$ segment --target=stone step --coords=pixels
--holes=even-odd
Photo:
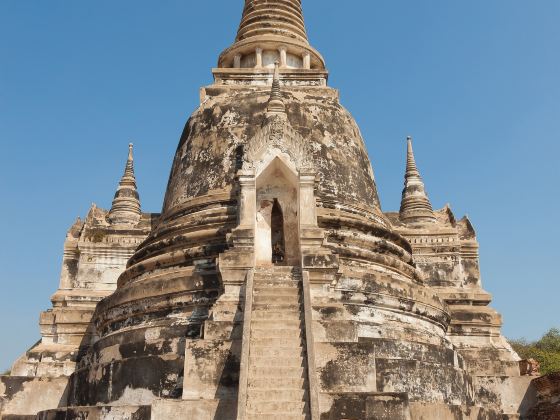
[[[287,312],[291,311],[294,313],[300,314],[300,303],[275,303],[257,302],[253,302],[253,311],[280,311]]]
[[[284,282],[274,281],[270,280],[272,281],[261,281],[263,282],[258,281],[254,282],[254,289],[267,288],[282,288],[299,290],[299,286],[297,282]]]
[[[291,283],[295,283],[296,284],[300,282],[300,278],[299,277],[289,276],[282,275],[278,276],[274,274],[258,274],[260,275],[255,275],[253,278],[253,282],[266,281],[272,280],[276,283],[281,282]]]
[[[298,288],[283,287],[279,288],[269,287],[265,287],[261,288],[255,289],[253,293],[253,297],[262,296],[268,296],[273,297],[277,296],[288,297],[294,299],[299,300],[300,297]]]
[[[305,402],[301,401],[258,401],[249,399],[247,402],[247,411],[250,413],[259,414],[257,413],[263,414],[263,419],[268,417],[264,417],[264,413],[274,413],[297,414],[303,414],[303,410],[305,409]]]
[[[247,413],[246,418],[248,420],[305,420],[309,418],[305,415],[301,414],[287,414],[269,413],[255,414],[251,413]]]
[[[256,287],[254,290],[254,296],[275,296],[282,295],[291,296],[295,296],[299,297],[299,288],[295,287]]]
[[[297,284],[301,281],[298,277],[288,276],[279,276],[272,274],[268,275],[257,275],[253,277],[253,283],[266,282],[271,281],[277,284],[280,283]]]
[[[303,378],[304,368],[300,366],[296,367],[272,366],[250,366],[249,371],[249,378],[267,378],[271,379],[288,378],[295,378],[293,379]]]
[[[304,377],[298,378],[281,377],[277,378],[254,378],[248,377],[248,388],[252,391],[259,391],[275,389],[275,390],[282,389],[291,390],[295,390],[302,389],[304,384]]]
[[[253,311],[252,318],[254,323],[255,321],[284,320],[296,320],[301,323],[301,315],[298,310],[283,311],[257,310],[259,311]]]
[[[258,270],[254,273],[255,278],[265,276],[272,276],[277,278],[281,277],[300,278],[301,276],[301,271],[298,272],[294,271],[287,270],[283,271],[273,270]]]
[[[267,338],[255,337],[251,336],[250,343],[251,349],[254,346],[271,348],[280,347],[284,347],[301,348],[303,339],[300,337],[279,337]]]
[[[65,419],[71,420],[82,419],[100,420],[119,419],[146,419],[151,417],[151,405],[145,405],[141,406],[137,405],[122,405],[116,406],[104,405],[90,406],[91,407],[80,406],[62,407],[38,412],[37,415],[30,416],[24,415],[17,415],[9,416],[5,413],[0,414],[1,419],[9,420],[42,420]],[[40,400],[41,396],[37,396]]]
[[[305,392],[303,388],[300,389],[278,389],[256,390],[252,390],[249,396],[248,395],[248,400],[263,401],[290,401],[299,402],[297,401],[305,402]]]
[[[251,354],[250,357],[250,366],[263,367],[273,366],[292,367],[303,367],[303,361],[300,355],[296,354],[286,355],[276,357],[267,355],[265,356],[255,355]]]
[[[300,293],[301,271],[288,267],[267,267],[269,268],[256,270],[253,288],[253,305],[251,327],[251,336],[249,342],[249,360],[246,419],[255,420],[308,420],[306,403],[305,378],[306,355],[304,344],[304,331],[302,321],[302,306]]]
[[[254,278],[257,279],[268,278],[279,279],[283,279],[298,280],[301,278],[301,274],[296,274],[289,272],[276,273],[272,272],[257,272],[259,273],[255,273]]]
[[[299,319],[293,320],[285,320],[287,319],[281,320],[253,319],[251,323],[252,330],[263,329],[267,330],[280,328],[285,329],[296,329],[301,330],[302,323]]]
[[[262,266],[255,269],[255,273],[265,272],[284,273],[288,273],[297,272],[301,273],[301,267],[296,266],[282,265],[271,265],[267,266]]]
[[[288,328],[266,329],[255,329],[252,326],[251,333],[251,337],[256,339],[261,338],[301,338],[302,334],[300,328]]]
[[[255,345],[252,345],[250,351],[251,356],[262,357],[293,357],[291,356],[301,358],[305,356],[305,352],[303,350],[300,345],[295,346],[291,347],[272,347],[268,345],[259,346]]]
[[[271,304],[299,304],[299,296],[297,295],[292,296],[286,295],[261,295],[255,294],[253,300],[255,304],[264,304],[262,303]]]
[[[261,302],[265,299],[270,299],[271,304],[272,303],[277,301],[281,302],[285,301],[291,303],[300,303],[300,297],[298,293],[277,293],[271,290],[266,292],[256,293],[253,294],[253,301],[254,301],[260,298]]]

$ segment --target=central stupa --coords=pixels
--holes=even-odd
[[[338,92],[327,86],[326,62],[308,41],[300,0],[246,0],[235,43],[220,54],[212,85],[201,89],[201,104],[186,123],[173,163],[160,218],[118,279],[116,290],[97,305],[86,345],[69,380],[67,407],[52,411],[73,419],[86,412],[117,413],[124,419],[122,407],[138,407],[134,418],[171,419],[489,419],[516,418],[528,382],[519,375],[518,358],[500,334],[501,317],[487,306],[492,298],[481,288],[476,237],[469,219],[456,220],[449,208],[433,211],[412,151],[412,139],[408,140],[407,169],[400,213],[382,213],[370,161],[357,123],[339,101]],[[133,224],[138,222],[139,203],[119,199],[118,216]]]

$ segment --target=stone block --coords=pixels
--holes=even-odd
[[[399,393],[330,393],[320,395],[320,403],[321,411],[320,420],[379,420],[383,419],[400,420],[411,420],[408,397],[407,394]]]
[[[530,412],[530,419],[556,420],[560,419],[560,373],[553,373],[533,380],[531,385],[535,388],[537,395],[537,401],[534,407]]]
[[[313,323],[313,337],[316,342],[358,342],[358,327],[356,322],[348,321],[322,321]]]
[[[518,376],[514,377],[504,376],[490,376],[486,377],[479,377],[473,378],[477,396],[477,402],[486,408],[502,409],[505,414],[512,414],[526,416],[535,405],[537,401],[537,393],[533,384],[531,383],[534,378],[529,376]]]
[[[473,389],[469,377],[463,370],[450,366],[436,365],[413,360],[397,359],[386,359],[376,358],[377,391],[382,392],[407,392],[414,400],[433,401],[440,401],[454,405],[473,404]]]
[[[204,326],[204,336],[205,340],[238,340],[242,338],[243,327],[241,323],[237,322],[219,321],[205,321]]]
[[[33,419],[38,420],[124,420],[151,420],[151,406],[132,406],[122,405],[120,406],[108,406],[86,407],[71,407],[54,410],[49,410],[41,412]]]
[[[3,419],[8,415],[34,415],[40,411],[57,408],[66,405],[68,392],[68,377],[52,378],[44,378],[0,376],[0,399],[2,402],[0,414]]]
[[[498,410],[491,409],[474,406],[456,405],[448,405],[436,403],[418,402],[410,402],[410,411],[412,420],[511,420],[518,419],[518,417],[510,417],[503,414]]]
[[[235,420],[237,416],[237,401],[209,400],[164,400],[160,399],[153,402],[152,407],[152,413],[151,420],[213,420],[217,419],[224,420]]]
[[[237,395],[239,380],[239,370],[241,351],[241,344],[239,340],[232,341],[210,340],[188,340],[186,344],[185,355],[183,393],[183,399],[194,400],[198,399],[213,400],[218,397],[226,399],[237,399]]]
[[[373,346],[369,343],[315,343],[315,360],[318,379],[319,389],[325,392],[376,392],[376,384],[375,357],[373,351]]]

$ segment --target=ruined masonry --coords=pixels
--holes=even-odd
[[[125,170],[109,212],[93,205],[84,221],[77,219],[66,235],[59,290],[52,297],[52,308],[40,316],[41,340],[15,361],[11,374],[0,378],[0,411],[3,419],[253,420],[424,419],[552,419],[558,404],[558,377],[532,383],[533,377],[520,374],[520,359],[500,333],[501,319],[481,285],[477,239],[470,220],[456,218],[449,207],[433,210],[414,156],[412,138],[407,139],[405,183],[399,212],[382,212],[371,165],[360,131],[351,115],[340,105],[338,91],[328,86],[324,58],[309,44],[299,0],[246,0],[236,41],[219,56],[213,84],[201,89],[201,103],[186,124],[174,159],[161,214],[141,213],[130,144]]]

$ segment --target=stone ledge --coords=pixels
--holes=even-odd
[[[62,418],[65,420],[112,420],[116,419],[123,420],[151,420],[151,406],[98,406],[94,407],[69,407],[39,412],[34,420],[57,420]]]
[[[151,420],[189,420],[193,419],[200,420],[212,420],[216,419],[225,420],[235,420],[237,412],[237,401],[203,400],[167,400],[161,399],[152,402]]]
[[[411,420],[408,396],[406,393],[375,393],[321,393],[320,396],[321,413],[320,420],[337,420],[341,419],[350,420],[375,420],[380,419],[403,420]]]
[[[66,404],[67,397],[68,377],[52,378],[41,378],[14,376],[0,376],[0,401],[2,402],[0,416],[3,419],[12,417],[14,419],[23,416],[35,416],[36,413],[43,410],[52,409]]]

